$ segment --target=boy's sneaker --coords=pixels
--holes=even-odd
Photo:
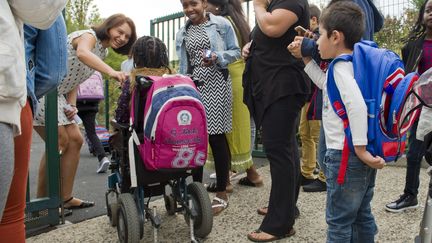
[[[109,166],[110,162],[108,158],[107,157],[103,157],[101,161],[99,161],[99,165],[96,172],[99,173],[105,173],[107,170]]]
[[[408,209],[413,209],[418,207],[419,206],[418,202],[417,197],[408,193],[404,193],[404,194],[400,196],[400,198],[395,201],[390,203],[385,206],[385,209],[390,212],[395,212],[397,213],[402,212]]]

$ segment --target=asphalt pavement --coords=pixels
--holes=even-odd
[[[74,210],[71,216],[66,217],[66,220],[72,223],[76,223],[106,214],[105,193],[107,190],[107,180],[108,172],[100,174],[96,173],[98,162],[97,158],[90,154],[86,143],[84,144],[81,150],[80,157],[80,162],[75,179],[73,196],[81,199],[95,202],[95,206],[90,208]],[[30,192],[31,198],[35,198],[36,193],[37,173],[40,159],[45,148],[45,144],[35,131],[33,133],[33,141],[31,151],[30,174]],[[268,163],[266,159],[255,158],[254,160],[258,168],[263,166]],[[205,170],[204,173],[204,183],[208,183],[211,179],[209,179],[209,171]],[[39,229],[38,231],[30,233],[33,235],[39,232],[43,232],[47,229]]]

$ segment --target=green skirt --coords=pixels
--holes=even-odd
[[[231,154],[231,163],[230,170],[240,172],[250,168],[253,164],[251,153],[251,139],[250,118],[250,114],[247,107],[243,102],[243,97],[242,76],[245,66],[244,60],[240,59],[235,62],[230,64],[228,68],[232,83],[233,100],[232,111],[232,131],[226,134],[226,136]],[[214,160],[211,149],[209,146],[206,168],[214,168]]]

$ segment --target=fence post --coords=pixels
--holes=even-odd
[[[109,123],[110,119],[109,108],[109,80],[105,80],[105,88],[104,92],[105,98],[105,126],[108,131],[109,131]]]
[[[55,90],[47,95],[45,98],[45,120],[46,142],[45,144],[46,150],[47,188],[48,193],[47,197],[33,199],[27,200],[26,211],[26,227],[27,231],[33,228],[49,225],[59,225],[59,208],[61,200],[60,185],[60,158],[58,148],[58,121],[57,117],[58,111],[57,98],[57,91]]]

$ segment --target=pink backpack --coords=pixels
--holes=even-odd
[[[103,80],[102,76],[99,72],[95,71],[88,79],[79,85],[78,90],[77,96],[77,100],[103,100],[104,98]]]
[[[152,80],[153,84],[148,91],[143,116],[143,127],[141,128],[143,132],[143,143],[136,143],[141,157],[147,170],[153,171],[158,170],[175,169],[190,169],[204,166],[207,156],[208,136],[205,109],[202,103],[201,98],[193,82],[189,77],[180,75],[171,75],[166,77],[152,76],[146,78]],[[134,122],[136,89],[132,95],[131,118],[132,124],[137,124]]]

